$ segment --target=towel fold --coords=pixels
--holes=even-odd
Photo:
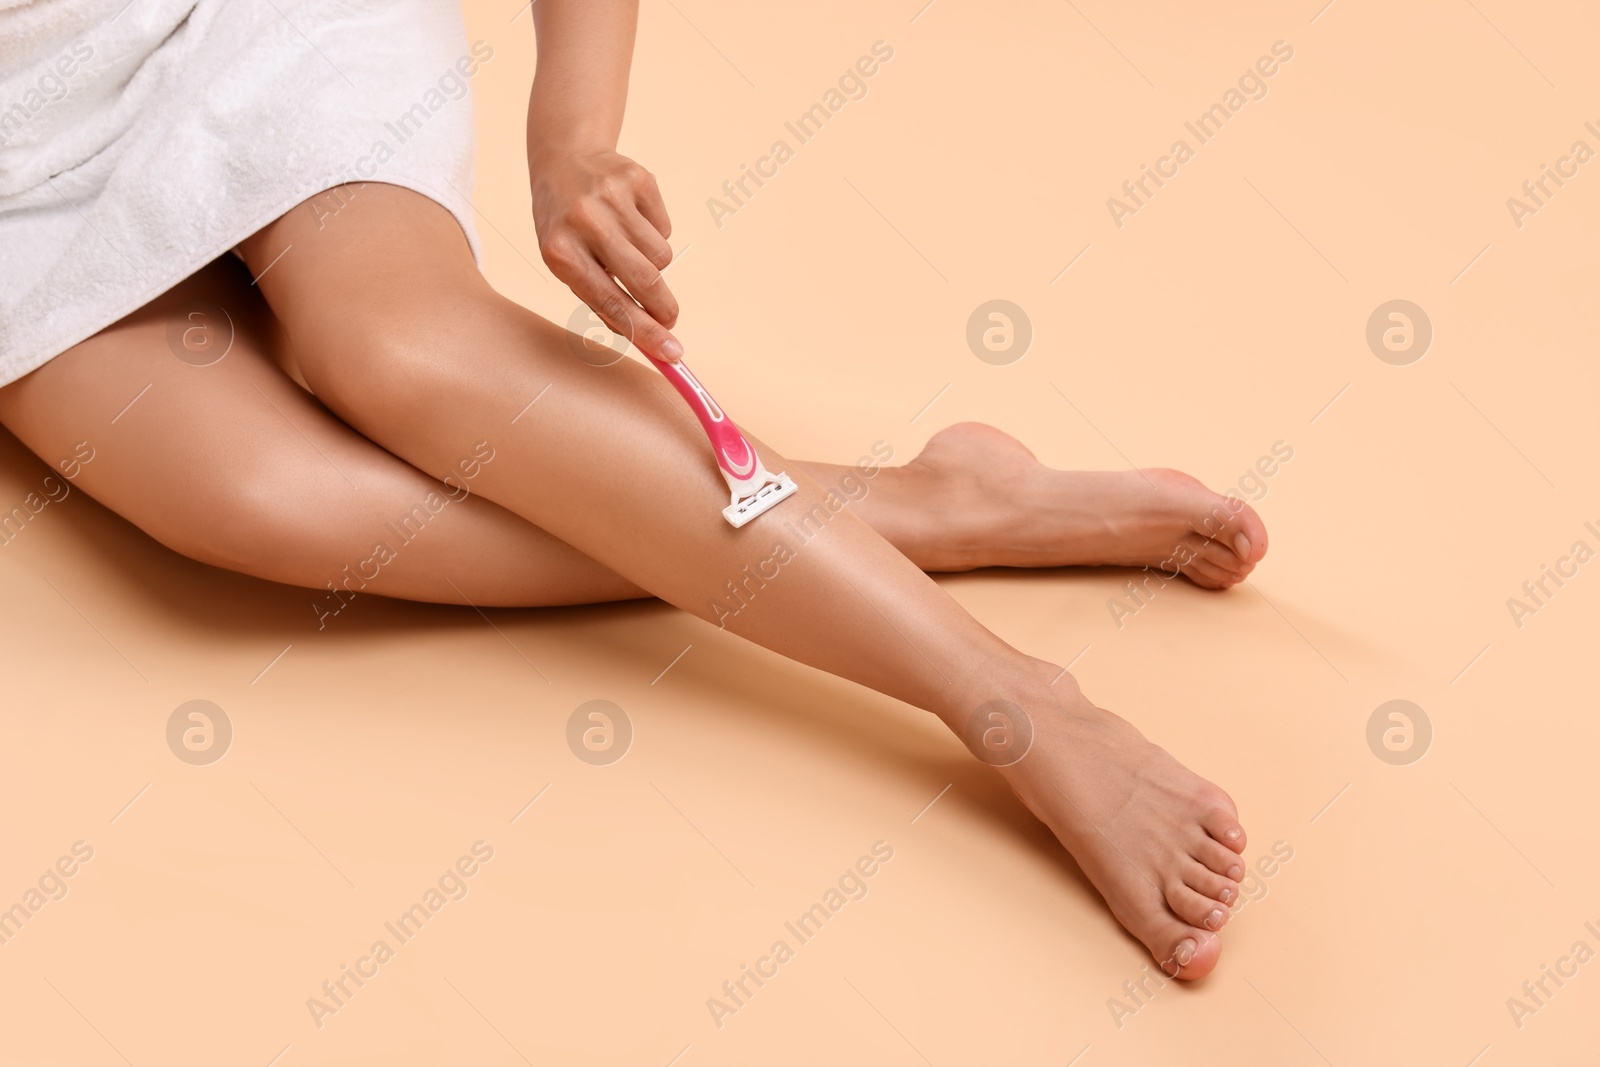
[[[472,111],[468,82],[494,54],[484,42],[469,46],[455,5],[429,0],[0,0],[0,385],[8,383],[148,302],[296,205],[342,182],[373,180],[404,186],[436,200],[457,216],[476,257],[481,251],[471,217]]]

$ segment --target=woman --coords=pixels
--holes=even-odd
[[[911,463],[875,472],[870,493],[841,512],[827,491],[853,469],[785,459],[752,437],[768,468],[788,470],[800,490],[771,513],[831,515],[736,614],[717,607],[727,585],[772,552],[772,517],[735,531],[720,515],[728,497],[697,426],[657,374],[637,361],[587,361],[566,331],[494,293],[477,269],[470,203],[471,134],[466,84],[494,53],[430,0],[307,0],[260,5],[207,0],[86,0],[0,10],[0,121],[0,422],[89,493],[167,546],[197,560],[276,581],[329,590],[389,520],[442,493],[452,501],[406,549],[407,566],[381,571],[361,588],[393,597],[484,606],[569,605],[654,595],[780,653],[936,713],[1051,827],[1126,926],[1169,974],[1191,979],[1210,972],[1241,872],[1245,837],[1231,799],[1084,697],[1065,670],[1012,649],[968,615],[924,573],[988,566],[1147,565],[1220,589],[1242,580],[1267,550],[1265,529],[1252,509],[1173,471],[1056,472],[1000,431],[969,423],[942,430]],[[539,57],[528,113],[528,157],[534,215],[545,261],[610,327],[660,359],[677,359],[676,302],[659,273],[671,259],[669,217],[649,173],[616,153],[637,12],[631,0],[541,0],[532,6]]]

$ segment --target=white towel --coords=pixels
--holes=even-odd
[[[345,181],[376,180],[411,188],[453,211],[478,257],[470,204],[473,145],[469,81],[494,54],[484,41],[469,46],[455,5],[430,0],[0,0],[0,384],[8,383],[148,302],[302,201]]]

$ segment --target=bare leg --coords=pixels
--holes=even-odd
[[[221,566],[313,587],[325,583],[420,599],[553,604],[644,595],[644,588],[479,494],[461,495],[352,431],[273,366],[294,356],[234,265],[223,261],[142,311],[0,391],[0,418],[42,457],[67,456],[81,439],[96,450],[76,483],[175,549]],[[1119,719],[1094,709],[1056,669],[1021,656],[988,634],[851,515],[819,512],[776,578],[746,577],[744,543],[708,507],[678,506],[661,526],[676,534],[689,563],[741,582],[742,599],[720,598],[731,627],[786,652],[935,710],[982,753],[970,721],[978,704],[1001,695],[1036,732],[1026,758],[1001,773],[1072,850],[1123,921],[1170,971],[1192,977],[1211,968],[1218,950],[1206,919],[1225,916],[1242,840],[1227,796],[1181,768]],[[968,426],[948,431],[856,507],[931,554],[924,562],[956,568],[984,563],[1133,562],[1094,554],[1163,544],[1176,511],[1121,476],[1048,473],[997,432]],[[604,379],[587,398],[614,402],[569,415],[604,425],[621,410],[646,444],[641,462],[715,501],[719,493],[697,431],[653,374],[633,366],[630,379]],[[1011,537],[988,548],[968,536],[928,538],[927,499],[945,500],[994,479],[1026,479],[1028,493],[1055,506],[1034,511],[1042,537]],[[549,326],[489,295],[468,264],[440,295],[471,318],[489,316],[519,375],[538,379],[540,369],[572,364]],[[168,325],[199,299],[229,306],[238,332],[228,358],[204,368],[182,363],[169,348]],[[1118,539],[1095,542],[1097,515],[1075,533],[1061,507],[1082,498],[1112,500],[1117,494],[1160,521],[1110,524]],[[357,352],[367,369],[417,371],[383,319],[397,310],[379,300],[365,323],[384,346]],[[407,520],[420,527],[374,577],[365,580],[350,569]],[[441,247],[409,250],[460,270],[461,236],[447,221],[425,238]],[[824,465],[793,465],[807,474],[808,505],[817,502],[816,474],[833,484],[842,470]],[[403,193],[389,211],[418,210],[425,234],[432,205]],[[460,337],[434,336],[419,351],[448,351]],[[468,390],[466,403],[485,407],[505,398]],[[647,508],[623,514],[647,526],[659,515]],[[930,514],[956,531],[967,515]],[[435,513],[417,506],[429,498],[448,502]],[[718,617],[709,594],[698,613]],[[384,390],[389,404],[408,395]]]
[[[307,596],[308,622],[322,623],[360,592],[439,602],[510,606],[574,604],[646,596],[644,591],[551,535],[476,494],[464,496],[379,447],[345,425],[273,364],[284,355],[281,333],[241,264],[227,256],[146,307],[0,390],[0,421],[47,463],[72,455],[79,441],[94,453],[72,482],[170,548],[202,562],[322,592]],[[213,332],[232,347],[212,365],[192,366],[175,356],[168,332],[176,320],[182,328]],[[377,572],[365,565],[380,540],[396,552]],[[436,512],[417,507],[430,497],[449,502]]]
[[[497,606],[549,606],[649,596],[644,590],[510,512],[476,496],[467,499],[354,432],[277,369],[295,370],[291,352],[245,269],[227,256],[143,309],[0,392],[0,419],[47,461],[68,456],[80,440],[99,450],[74,483],[165,544],[197,560],[321,592],[307,603],[318,619],[360,594]],[[1240,560],[1197,534],[1223,499],[1178,472],[1064,472],[1045,469],[1014,439],[977,423],[942,430],[910,464],[880,468],[870,479],[854,466],[796,461],[813,479],[851,497],[851,508],[923,570],[962,570],[991,565],[1160,564],[1178,545],[1194,544],[1197,558],[1183,569],[1200,584],[1216,585],[1204,554]],[[455,504],[428,522],[427,536],[410,539],[392,566],[365,568],[374,544],[431,492]],[[227,357],[210,366],[190,366],[175,357],[169,332],[173,321],[226,335]],[[1228,520],[1266,546],[1253,511]],[[187,313],[207,306],[228,308],[228,323],[211,314],[190,322]],[[182,482],[181,508],[168,486]],[[1243,577],[1253,564],[1245,562],[1230,573]],[[135,395],[139,406],[117,415]]]
[[[432,202],[403,190],[368,184],[323,233],[308,210],[292,212],[245,243],[242,251],[257,273],[293,245],[260,284],[289,335],[300,370],[320,400],[358,431],[437,479],[471,477],[474,490],[560,539],[641,588],[785,655],[931,710],[980,752],[983,713],[1003,706],[1018,732],[1032,731],[1031,748],[1001,773],[1078,859],[1121,920],[1171,972],[1190,978],[1210,971],[1220,947],[1211,932],[1225,921],[1244,838],[1228,796],[1187,771],[1121,720],[1088,704],[1068,678],[1051,687],[1054,668],[1015,651],[979,624],[851,510],[831,508],[816,480],[795,466],[800,493],[744,530],[734,531],[720,519],[725,497],[697,430],[653,371],[629,361],[598,369],[572,357],[562,330],[496,295],[476,272],[455,222]],[[775,451],[755,440],[770,465],[789,466]],[[489,448],[494,461],[472,463]]]

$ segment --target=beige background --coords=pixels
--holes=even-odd
[[[794,1064],[1577,1063],[1595,1055],[1600,964],[1590,963],[1518,1028],[1506,1000],[1600,927],[1593,663],[1600,564],[1587,566],[1519,630],[1505,603],[1600,521],[1593,357],[1600,163],[1590,163],[1519,229],[1505,201],[1600,121],[1593,8],[1483,0],[1196,5],[889,3],[778,5],[646,0],[622,149],[656,172],[675,220],[673,284],[692,365],[738,417],[786,452],[851,461],[881,438],[908,459],[940,425],[976,418],[1007,427],[1057,466],[1176,465],[1225,488],[1281,440],[1294,449],[1258,504],[1274,540],[1250,586],[1219,595],[1173,585],[1118,629],[1107,607],[1127,573],[981,573],[941,584],[1008,641],[1073,668],[1089,692],[1236,796],[1259,857],[1280,840],[1294,851],[1228,925],[1220,970],[1116,1018],[1108,1003],[1146,962],[1041,826],[929,716],[773,657],[660,605],[478,613],[363,598],[318,633],[305,593],[205,568],[167,552],[78,492],[0,550],[6,662],[0,907],[18,899],[80,839],[95,855],[0,953],[0,1059],[9,1064]],[[539,264],[519,152],[532,31],[516,0],[470,3],[467,30],[496,49],[474,84],[481,142],[477,191],[489,275],[502,290],[563,323],[577,303]],[[880,39],[895,50],[868,87],[720,229],[704,203]],[[720,1030],[705,1005],[879,839],[895,859]],[[1175,139],[1279,39],[1295,57],[1120,230],[1104,202]],[[320,1030],[305,1004],[479,839],[493,859]],[[224,707],[236,733],[225,759],[199,768],[174,758],[163,733],[174,707],[199,697]],[[626,759],[593,768],[566,748],[567,716],[594,697],[622,705],[636,730]],[[994,367],[966,348],[968,314],[995,297],[1024,307],[1036,336],[1022,360]],[[1367,348],[1367,318],[1393,298],[1421,305],[1436,335],[1421,361],[1394,367]],[[1395,767],[1368,750],[1368,716],[1396,697],[1424,708],[1435,733],[1424,759]],[[0,503],[18,502],[48,470],[7,436],[0,443]]]

